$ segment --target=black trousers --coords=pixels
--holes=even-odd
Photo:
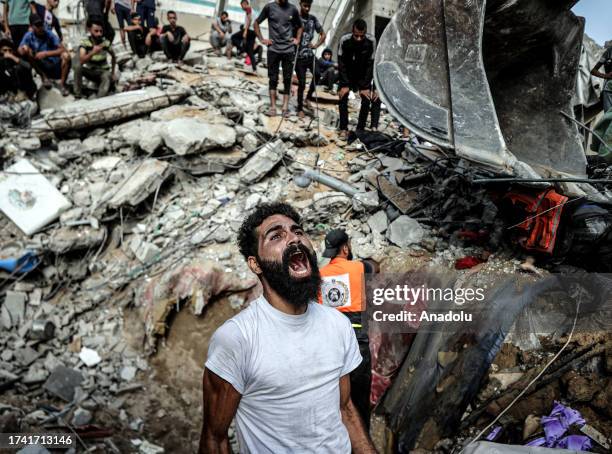
[[[9,29],[11,33],[11,39],[13,43],[13,50],[17,50],[20,45],[22,40],[24,36],[29,30],[29,24],[23,25],[9,25]]]
[[[371,128],[377,128],[379,123],[381,107],[381,102],[380,98],[373,102],[365,96],[361,96],[361,105],[356,129],[361,130],[365,129],[368,117],[371,111]],[[348,106],[349,94],[348,94],[342,98],[339,103],[340,130],[347,130],[349,119]]]
[[[315,91],[316,85],[324,85],[330,90],[332,90],[334,85],[339,79],[339,72],[334,67],[330,67],[321,74],[320,72],[316,71],[312,81],[310,85],[309,90],[307,95],[307,99],[311,100]]]
[[[252,30],[248,30],[246,40],[243,36],[243,31],[239,31],[231,35],[231,42],[233,46],[237,48],[239,53],[246,53],[249,57],[253,70],[256,71],[257,65],[261,60],[263,49],[259,46],[258,51],[259,58],[257,60],[255,57],[255,49],[256,33]]]
[[[165,36],[161,38],[161,46],[167,58],[171,60],[182,60],[186,54],[190,47],[190,42],[181,42],[176,43],[170,42]]]
[[[295,69],[298,80],[298,95],[297,110],[298,112],[303,111],[304,91],[305,91],[306,81],[307,72],[310,71],[313,76],[313,83],[314,81],[313,67],[314,61],[314,56],[310,56],[312,57],[300,58],[297,59]],[[312,82],[311,87],[312,89]]]
[[[367,328],[359,328],[355,327],[354,329],[358,342],[361,355],[363,359],[359,366],[355,370],[350,373],[351,393],[351,399],[358,411],[364,423],[367,430],[369,430],[370,420],[370,407],[371,377],[371,357],[369,347],[369,340],[367,334]],[[349,319],[354,320],[349,315]]]
[[[143,33],[138,34],[138,31],[128,31],[128,40],[131,50],[135,54],[140,58],[142,58],[146,55],[147,51],[147,46],[146,46]]]
[[[22,60],[17,64],[11,60],[0,58],[0,95],[10,92],[24,91],[30,99],[32,98],[37,89],[33,79],[31,66],[26,61]]]
[[[295,53],[280,54],[270,50],[268,50],[268,66],[269,88],[271,90],[276,90],[278,85],[279,77],[279,70],[282,65],[283,81],[285,94],[291,94],[291,82]]]

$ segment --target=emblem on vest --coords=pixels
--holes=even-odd
[[[342,280],[334,278],[324,278],[321,287],[322,300],[324,305],[330,306],[335,308],[350,305],[350,294],[348,285]]]

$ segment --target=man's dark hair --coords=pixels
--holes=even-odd
[[[99,16],[91,16],[87,19],[86,26],[89,30],[93,25],[97,25],[103,28],[104,28],[104,25],[103,18]]]
[[[34,25],[38,24],[40,25],[44,23],[41,17],[37,14],[31,14],[29,17],[29,23],[30,25]]]
[[[130,15],[130,18],[133,19],[137,17],[140,18],[140,14],[136,12],[132,12]]]
[[[248,4],[249,4],[249,1],[247,0],[241,0],[240,5],[241,3],[241,5],[245,3]]]
[[[353,24],[353,29],[355,29],[359,31],[367,31],[367,24],[365,20],[361,18],[358,18]]]
[[[177,16],[177,14],[174,10],[170,10],[167,12],[167,16],[170,16],[168,15],[172,14],[176,16]]]
[[[251,256],[258,257],[258,242],[256,228],[261,225],[264,220],[274,215],[284,215],[300,225],[301,218],[294,208],[288,204],[280,202],[274,202],[261,205],[243,221],[238,233],[237,240],[240,252],[246,259]]]
[[[312,5],[313,1],[314,0],[300,0],[299,3],[302,4],[302,3],[308,5]]]
[[[229,16],[229,15],[227,11],[222,11],[220,15],[221,16],[225,16],[223,15],[228,16]]]
[[[13,41],[7,38],[0,38],[0,48],[5,47],[9,47],[12,49],[13,47]]]

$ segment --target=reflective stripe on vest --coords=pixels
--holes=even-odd
[[[325,266],[321,268],[320,273],[322,278],[321,291],[319,297],[319,303],[329,306],[334,307],[343,312],[362,312],[365,308],[365,302],[364,298],[365,292],[364,265],[359,261],[351,261],[341,258],[334,258]]]

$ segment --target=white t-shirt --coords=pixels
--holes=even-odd
[[[241,453],[271,454],[290,453],[351,453],[351,447],[348,433],[341,419],[339,379],[354,370],[362,361],[357,340],[348,318],[335,309],[311,302],[303,315],[287,315],[272,306],[261,296],[240,313],[223,324],[212,336],[205,367],[231,384],[242,396],[236,414],[236,424]]]

